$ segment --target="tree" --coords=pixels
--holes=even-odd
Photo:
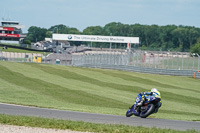
[[[26,44],[31,45],[31,41],[26,39],[25,41],[24,39],[24,44]]]
[[[114,22],[112,22],[110,23],[105,25],[103,29],[104,35],[110,36],[112,33],[112,36],[119,36],[119,32],[120,34],[119,30],[119,26],[123,24],[119,22],[118,23]]]
[[[173,42],[176,46],[176,47],[180,49],[177,51],[182,51],[182,52],[186,50],[184,49],[188,49],[187,44],[187,38],[186,40],[187,34],[187,29],[183,27],[180,27],[176,28],[176,29],[172,31],[173,38]]]
[[[65,34],[76,34],[95,35],[116,36],[138,37],[140,38],[140,43],[139,47],[143,46],[146,50],[167,50],[186,51],[190,51],[188,50],[197,43],[197,39],[200,35],[200,28],[193,27],[189,26],[185,26],[179,25],[181,26],[171,25],[162,26],[154,25],[147,25],[135,24],[131,25],[125,24],[118,22],[112,22],[107,24],[103,27],[99,26],[90,26],[86,28],[81,33],[78,29],[71,27],[66,26],[62,24],[58,25],[51,26],[48,30],[46,29],[34,26],[30,27],[28,31],[27,39],[31,40],[33,42],[44,40],[45,37],[52,37],[53,32],[54,33]],[[96,47],[109,47],[111,43],[100,43],[94,42],[92,45]],[[113,46],[121,47],[121,44],[118,44],[112,43]],[[78,45],[82,44],[82,42],[73,42],[73,44]],[[91,42],[88,42],[89,43],[91,44]]]
[[[46,36],[47,29],[34,26],[31,26],[28,30],[27,39],[31,41],[31,42],[35,42],[44,40]]]
[[[52,32],[51,31],[47,31],[46,34],[47,39],[48,38],[52,38]]]
[[[76,28],[69,28],[68,30],[68,34],[80,34],[80,31]]]
[[[190,52],[193,53],[200,55],[200,37],[198,38],[197,39],[197,43],[193,46],[191,47]]]
[[[62,24],[58,25],[52,26],[47,30],[50,31],[52,33],[67,34],[80,34],[80,31],[76,28],[71,28]]]
[[[187,30],[187,37],[189,45],[188,47],[190,48],[192,45],[196,43],[197,39],[200,35],[200,33],[197,31],[198,30],[193,27],[188,27]]]
[[[144,26],[140,24],[133,24],[135,25],[130,25],[129,28],[129,36],[132,37],[139,37],[140,44],[139,45],[136,46],[138,47],[140,45],[140,47],[143,47],[144,49],[145,39],[144,30]]]
[[[83,34],[88,35],[102,35],[103,33],[103,28],[100,26],[89,26],[91,27],[87,27],[87,28],[83,30]]]
[[[200,55],[200,42],[196,43],[191,49],[190,52],[193,53],[198,53],[196,54]]]
[[[47,30],[50,31],[53,33],[66,34],[68,33],[69,27],[66,26],[62,24],[58,25],[52,26]]]
[[[158,41],[159,37],[159,27],[157,25],[153,25],[151,26],[144,26],[144,33],[145,37],[144,35],[145,39],[145,44],[148,48],[151,44],[156,43],[157,43],[158,47],[159,46],[159,42],[161,41]]]

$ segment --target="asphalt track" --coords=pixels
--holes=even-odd
[[[14,115],[31,116],[47,118],[51,118],[67,120],[80,121],[95,123],[112,124],[118,124],[134,126],[153,127],[165,129],[171,129],[184,131],[187,130],[191,130],[193,129],[197,131],[200,131],[200,122],[185,121],[171,120],[162,119],[146,118],[133,117],[129,117],[114,115],[99,114],[70,111],[58,110],[54,109],[40,108],[17,105],[7,104],[0,103],[0,113],[3,114]]]

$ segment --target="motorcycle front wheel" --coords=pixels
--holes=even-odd
[[[133,115],[134,114],[132,110],[130,108],[126,113],[126,117],[129,117]]]

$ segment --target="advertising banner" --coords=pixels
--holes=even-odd
[[[19,37],[19,34],[8,34],[0,33],[0,36],[7,37]]]
[[[138,44],[139,42],[139,37],[129,37],[113,36],[107,36],[91,35],[84,35],[68,34],[53,34],[53,40],[60,40],[75,41],[81,41],[96,42],[104,42],[119,43],[134,43]]]
[[[0,27],[0,30],[7,31],[14,31],[14,28],[12,27]]]

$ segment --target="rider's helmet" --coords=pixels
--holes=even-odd
[[[159,97],[160,97],[160,93],[156,88],[152,88],[151,91],[153,94]]]

